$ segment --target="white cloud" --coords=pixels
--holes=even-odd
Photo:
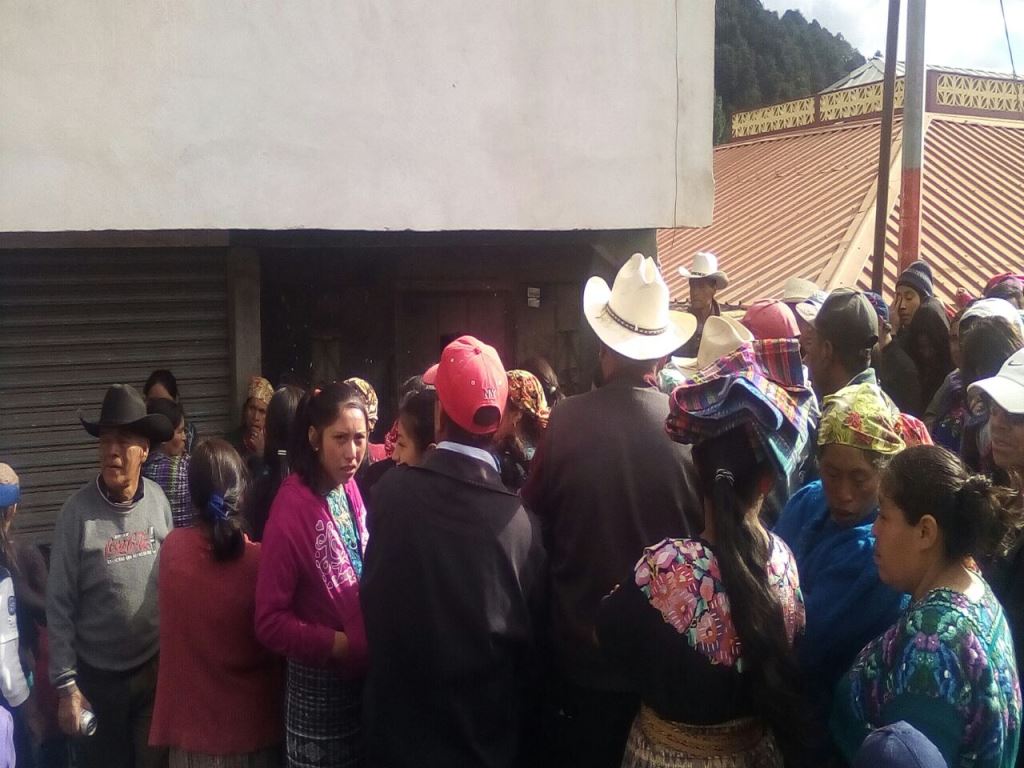
[[[988,69],[1010,72],[1010,62],[998,0],[932,0],[927,7],[925,57],[929,64],[959,67]],[[766,8],[781,13],[790,8],[798,9],[808,20],[815,19],[832,33],[839,33],[867,57],[885,49],[888,0],[762,0]],[[1013,51],[1018,74],[1024,74],[1024,0],[1004,0]],[[904,59],[907,1],[903,0],[900,27],[899,59]]]

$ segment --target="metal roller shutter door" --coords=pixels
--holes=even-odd
[[[225,253],[218,250],[190,249],[121,249],[113,250],[15,251],[0,253],[0,460],[11,464],[20,475],[23,495],[14,527],[30,540],[49,541],[57,511],[70,494],[97,473],[96,442],[80,427],[78,412],[95,419],[106,388],[113,383],[129,383],[141,389],[151,370],[168,367],[177,376],[182,404],[203,438],[222,434],[228,422],[230,382]]]

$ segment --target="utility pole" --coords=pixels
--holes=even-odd
[[[888,199],[891,158],[894,106],[894,100],[900,8],[901,0],[889,0],[889,10],[884,68],[882,116],[880,137],[875,220],[874,245],[872,268],[872,290],[880,295],[883,291],[884,269],[888,215]]]
[[[909,0],[907,19],[907,58],[905,68],[905,98],[904,107],[900,221],[899,273],[919,258],[921,216],[920,209],[924,135],[923,130],[925,75],[925,28],[926,0]]]

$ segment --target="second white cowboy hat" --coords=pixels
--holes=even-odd
[[[673,358],[672,362],[682,369],[693,371],[701,370],[710,365],[720,358],[734,352],[744,344],[754,341],[754,335],[742,323],[729,317],[721,316],[711,316],[706,320],[696,358]]]
[[[813,281],[797,277],[791,277],[786,280],[783,287],[783,294],[781,301],[788,304],[798,304],[809,299],[816,293],[820,292],[819,287]]]
[[[714,280],[719,290],[726,288],[729,282],[727,274],[719,269],[717,257],[709,252],[698,252],[694,255],[692,268],[688,270],[684,267],[679,267],[678,271],[681,276],[687,279],[710,279]]]
[[[663,358],[687,342],[696,330],[697,320],[692,314],[669,310],[669,291],[654,261],[636,252],[619,271],[611,288],[601,277],[591,277],[586,285],[583,298],[583,307],[586,318],[600,340],[615,352],[634,360],[651,360]]]

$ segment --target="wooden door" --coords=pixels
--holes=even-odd
[[[441,291],[412,289],[399,292],[397,306],[397,362],[399,383],[409,377],[420,373],[437,361],[445,345],[461,335],[470,334],[495,347],[507,367],[513,363],[511,356],[513,348],[510,338],[511,319],[509,311],[509,297],[507,291],[479,290]]]

